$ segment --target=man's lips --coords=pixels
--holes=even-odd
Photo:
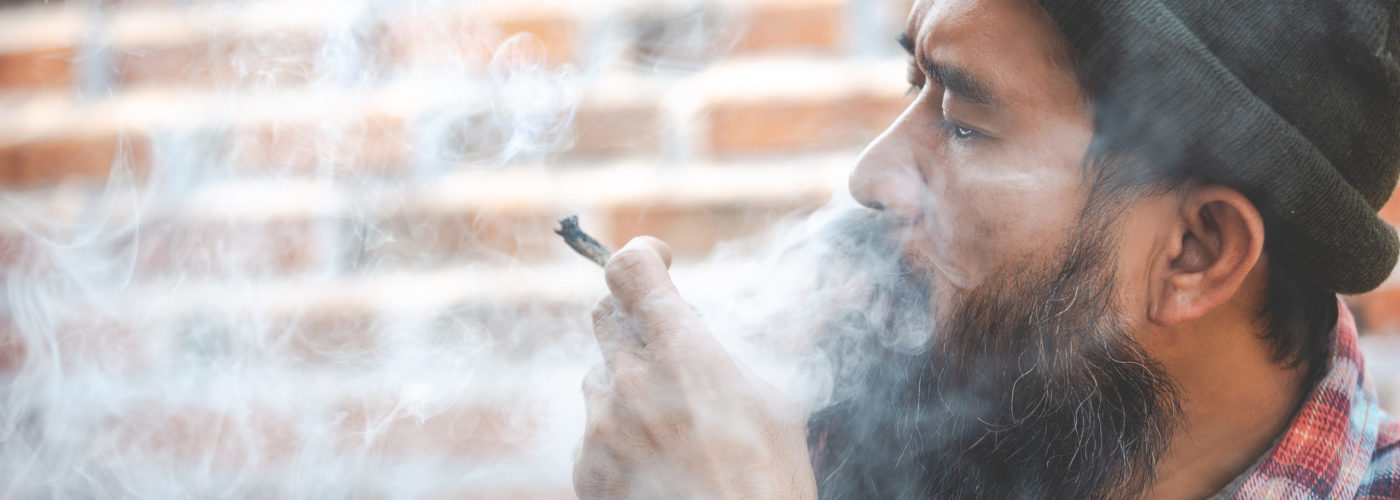
[[[891,246],[900,249],[905,260],[914,270],[926,273],[929,284],[962,289],[967,285],[965,277],[956,272],[956,267],[949,264],[951,254],[950,239],[937,236],[948,234],[948,221],[939,215],[945,212],[935,210],[936,199],[924,195],[918,202],[903,205],[904,211],[894,207],[887,207],[878,212],[879,220],[889,230]]]
[[[947,245],[936,245],[931,228],[917,224],[900,224],[891,226],[890,238],[893,247],[898,248],[904,261],[911,272],[920,274],[919,278],[925,281],[925,285],[930,286],[932,290],[961,290],[967,288],[967,284],[956,268],[948,263],[946,253]]]

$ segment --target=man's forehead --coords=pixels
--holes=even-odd
[[[914,5],[906,31],[899,39],[906,49],[916,57],[915,61],[931,79],[953,94],[969,102],[980,104],[1001,104],[999,94],[988,80],[981,76],[986,70],[980,70],[975,66],[986,66],[993,62],[975,56],[978,45],[966,43],[969,38],[982,36],[989,31],[987,26],[976,26],[987,22],[974,11],[985,8],[985,4],[972,0],[919,0]]]
[[[1033,0],[916,0],[911,10],[905,34],[931,66],[958,68],[983,83],[991,92],[1018,100],[1016,94],[1046,92],[1047,86],[1068,85],[1077,98],[1078,88],[1071,70],[1060,63],[1068,57],[1059,57],[1057,51],[1064,46],[1055,42],[1063,36]]]
[[[936,31],[950,29],[977,21],[976,14],[981,10],[985,10],[991,2],[987,0],[917,0],[913,3],[908,20],[907,30],[911,35],[928,31]]]

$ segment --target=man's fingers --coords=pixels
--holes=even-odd
[[[642,245],[658,254],[668,270],[672,262],[672,251],[667,243],[657,238],[650,236],[640,236],[633,239],[629,244],[634,242],[638,245]]]
[[[689,322],[693,312],[680,296],[668,274],[671,253],[666,244],[657,239],[649,237],[638,237],[614,254],[607,264],[605,274],[608,286],[618,301],[618,305],[636,321],[637,330],[643,342],[650,343],[657,336],[667,335]]]
[[[605,404],[607,398],[611,393],[612,383],[610,373],[610,369],[601,364],[592,367],[583,379],[582,390],[585,397],[585,404],[590,413]]]
[[[633,349],[642,347],[643,345],[634,325],[620,309],[617,299],[613,296],[609,295],[600,300],[592,311],[593,330],[604,360],[610,367],[616,351],[620,349]]]
[[[671,251],[665,243],[653,237],[644,236],[633,239],[612,256],[605,267],[605,275],[610,291],[626,303],[644,296],[660,286],[664,286],[674,290],[668,272],[671,261]]]

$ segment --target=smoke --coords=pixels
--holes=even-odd
[[[881,360],[858,357],[867,353],[827,351],[821,343],[874,338],[880,345],[907,353],[924,350],[932,332],[926,296],[918,293],[901,261],[889,224],[869,210],[853,208],[851,201],[838,197],[824,208],[801,220],[789,221],[767,235],[722,246],[705,262],[673,272],[677,285],[732,356],[762,380],[776,385],[782,395],[811,412],[850,397],[851,386],[839,392],[833,363],[866,366]]]
[[[80,88],[138,78],[178,52],[180,69],[170,79],[142,84],[173,87],[162,93],[132,83],[120,99],[98,100],[87,113],[113,108],[122,131],[110,176],[97,190],[76,183],[0,194],[5,236],[1,336],[6,347],[0,402],[0,495],[7,498],[234,497],[416,497],[467,492],[485,496],[535,481],[567,486],[568,442],[580,416],[576,382],[586,361],[586,325],[576,317],[575,297],[597,293],[582,273],[567,269],[520,272],[492,262],[511,259],[516,241],[484,242],[476,220],[424,221],[414,199],[450,175],[541,161],[570,147],[579,86],[576,69],[546,61],[541,40],[472,23],[484,6],[369,1],[311,5],[305,2],[211,3],[190,6],[172,21],[135,7],[67,6],[113,24],[93,29],[88,44],[108,62]],[[145,20],[161,31],[182,25],[209,42],[141,50],[119,49],[141,30],[120,26]],[[420,231],[457,228],[465,241],[425,255]],[[540,278],[557,282],[556,295],[528,299],[511,285]],[[164,106],[190,122],[143,128],[142,121],[159,121]],[[420,30],[394,30],[396,21]],[[412,172],[383,172],[404,165]]]
[[[570,253],[551,231],[554,218],[580,213],[585,230],[629,237],[601,198],[640,198],[641,185],[662,176],[701,199],[826,174],[819,167],[702,185],[683,176],[698,147],[681,139],[704,100],[682,82],[734,48],[745,21],[713,2],[671,2],[628,9],[562,3],[524,7],[521,18],[494,23],[505,2],[347,0],[336,2],[198,2],[178,10],[88,4],[67,6],[89,16],[80,49],[82,74],[69,93],[86,128],[118,130],[110,172],[98,187],[77,182],[0,194],[0,498],[221,497],[237,498],[571,496],[570,473],[585,419],[580,382],[599,358],[586,311],[607,292],[597,268]],[[1098,264],[1113,260],[1105,253],[1068,253],[1064,267],[981,291],[983,302],[951,320],[931,316],[929,293],[907,267],[886,222],[839,197],[814,213],[795,213],[754,237],[722,244],[704,256],[680,255],[672,269],[677,286],[739,366],[812,415],[840,417],[817,422],[847,441],[818,472],[825,496],[926,496],[931,492],[1077,497],[1141,487],[1171,423],[1172,392],[1115,328]],[[588,117],[588,89],[613,86],[614,96],[651,85],[668,100],[654,116]],[[656,141],[646,168],[603,166],[592,155],[629,151],[650,133]],[[34,140],[63,134],[40,102],[17,116]],[[751,83],[767,99],[788,93],[786,67],[770,67]],[[521,30],[565,10],[595,31],[563,26]],[[642,85],[608,73],[618,66],[657,78]],[[174,24],[193,36],[163,43],[159,28]],[[854,2],[855,16],[873,16],[874,2]],[[589,145],[586,134],[602,130],[606,145]],[[682,238],[695,229],[679,222],[668,227]],[[571,154],[590,160],[560,167]],[[1034,341],[1064,349],[1032,350]]]
[[[77,3],[63,7],[86,16],[80,76],[69,93],[84,123],[117,130],[112,165],[103,183],[72,182],[0,193],[0,284],[0,498],[502,496],[522,491],[569,497],[569,473],[584,417],[578,381],[597,359],[586,311],[606,291],[599,270],[571,255],[549,230],[551,218],[582,210],[584,224],[606,224],[576,193],[584,176],[550,166],[577,144],[582,91],[617,61],[665,76],[694,72],[730,50],[738,20],[697,3],[660,11],[604,14],[637,30],[614,32],[578,49],[577,65],[559,64],[557,42],[487,22],[501,5],[424,0],[359,2],[206,2],[171,9]],[[829,360],[811,349],[810,333],[827,320],[815,311],[870,294],[862,286],[832,287],[837,272],[816,273],[870,250],[843,229],[851,203],[845,199],[810,217],[799,215],[755,238],[725,245],[704,259],[681,259],[674,270],[679,285],[738,360],[815,410],[833,400]],[[193,36],[177,43],[160,40],[173,25]],[[663,145],[667,159],[684,161],[684,146]],[[34,121],[34,138],[63,133]],[[625,57],[623,49],[639,43],[649,49]],[[518,193],[524,177],[534,190]]]

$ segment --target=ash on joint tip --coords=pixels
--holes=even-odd
[[[581,230],[578,225],[578,217],[575,215],[559,220],[561,228],[555,229],[555,233],[563,237],[566,243],[576,252],[592,261],[602,268],[613,254],[609,249]]]

